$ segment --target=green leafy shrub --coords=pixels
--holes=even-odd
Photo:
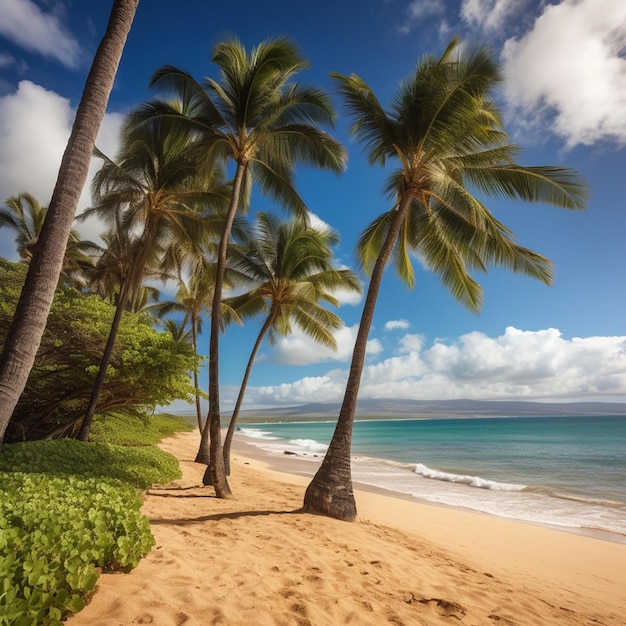
[[[154,543],[147,518],[141,514],[141,491],[154,483],[167,482],[181,475],[176,458],[154,446],[132,447],[100,443],[85,443],[72,440],[4,444],[0,449],[0,626],[59,626],[66,614],[80,611],[93,592],[100,572],[110,570],[130,571],[149,552]]]
[[[79,428],[88,404],[114,313],[114,307],[97,296],[87,294],[60,284],[56,292],[40,347],[26,386],[5,433],[4,441],[9,442],[70,436]],[[159,332],[154,326],[154,320],[149,314],[126,311],[123,316],[112,358],[96,411],[100,416],[122,411],[128,414],[148,416],[159,405],[164,406],[178,399],[192,401],[195,394],[190,374],[198,365],[198,360],[188,342],[176,340],[170,332]],[[0,259],[0,348],[3,343],[23,284],[26,267]]]
[[[75,475],[84,478],[112,478],[143,490],[155,483],[167,482],[180,476],[178,461],[171,455],[154,446],[130,447],[101,443],[86,443],[68,439],[52,441],[41,441],[6,444],[0,449],[0,471],[9,471],[27,473],[44,473],[50,476],[66,476]]]
[[[152,416],[131,415],[127,413],[116,413],[105,416],[96,416],[92,424],[89,435],[90,441],[112,443],[118,445],[145,445],[154,444],[166,437],[172,436],[176,432],[193,430],[195,426],[190,422],[179,416],[166,414],[156,414]]]

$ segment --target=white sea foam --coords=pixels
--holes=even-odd
[[[256,440],[255,443],[267,451],[280,454],[287,452],[291,452],[300,455],[324,455],[328,446],[313,439],[295,438],[297,439],[286,439],[281,437],[273,436],[270,431],[248,428],[250,429],[242,428],[239,433],[244,436]]]
[[[504,483],[486,479],[476,476],[458,474],[445,472],[435,469],[430,468],[425,465],[419,463],[415,465],[414,472],[419,475],[426,478],[440,481],[465,484],[471,487],[501,491],[521,491],[525,489],[527,485]]]
[[[293,446],[297,449],[307,452],[318,453],[324,454],[328,450],[328,445],[318,442],[312,439],[292,439],[288,441],[289,446]]]
[[[241,434],[254,439],[275,440],[282,439],[279,437],[273,436],[270,431],[266,431],[258,429],[247,428],[241,428],[240,430]]]
[[[358,454],[352,457],[352,475],[355,483],[367,484],[409,495],[435,503],[461,507],[495,515],[548,525],[573,528],[598,529],[618,534],[626,544],[626,509],[623,503],[567,493],[536,485],[526,485],[484,478],[480,476],[431,468],[423,463],[407,463]],[[273,454],[282,455],[286,452],[294,453],[304,460],[319,461],[328,446],[312,438],[294,438],[273,436],[270,430],[243,428],[239,432],[253,444]],[[312,464],[310,474],[314,474],[316,465]]]

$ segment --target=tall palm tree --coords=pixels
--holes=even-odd
[[[108,25],[94,58],[77,111],[70,138],[62,159],[56,184],[34,258],[31,262],[19,302],[0,357],[0,445],[13,411],[25,386],[41,340],[62,267],[67,242],[82,189],[86,180],[97,133],[103,118],[127,36],[133,20],[139,0],[114,0]]]
[[[199,180],[195,166],[188,153],[190,137],[186,130],[165,120],[149,125],[135,125],[131,116],[122,132],[122,142],[117,162],[96,151],[104,163],[93,180],[94,207],[86,211],[82,216],[98,215],[115,230],[123,266],[115,313],[90,400],[78,437],[82,440],[87,440],[91,423],[96,409],[100,392],[105,379],[122,315],[129,302],[136,307],[139,298],[143,297],[142,282],[147,268],[154,267],[166,249],[184,239],[191,241],[199,240],[203,229],[210,221],[203,220],[197,209],[201,202],[210,207],[211,203],[218,203],[224,199],[222,187],[212,189],[209,175]]]
[[[219,371],[219,336],[221,321],[221,301],[227,250],[232,224],[238,210],[246,208],[253,182],[258,182],[262,192],[269,194],[283,206],[297,214],[304,215],[307,207],[294,188],[293,174],[296,164],[304,163],[341,172],[345,162],[345,152],[341,145],[320,128],[325,125],[332,126],[333,114],[329,98],[322,90],[303,86],[293,81],[295,74],[307,66],[294,44],[285,38],[263,41],[249,53],[236,38],[220,43],[214,48],[211,59],[220,68],[219,81],[208,77],[203,87],[187,73],[174,67],[163,67],[153,76],[152,85],[170,91],[175,97],[173,101],[156,100],[143,109],[144,117],[174,117],[186,121],[198,136],[198,155],[210,163],[217,159],[235,164],[230,204],[219,243],[215,290],[211,314],[209,369],[209,409],[207,421],[210,438],[209,482],[214,486],[217,497],[228,497],[232,495],[224,469],[220,426]]]
[[[292,331],[292,322],[316,341],[332,349],[337,349],[332,330],[342,326],[342,320],[318,302],[324,301],[338,307],[339,302],[333,294],[339,289],[360,292],[362,286],[351,270],[333,268],[331,246],[338,242],[338,237],[331,229],[317,230],[298,219],[284,221],[264,213],[258,213],[256,232],[248,248],[233,252],[229,264],[258,285],[252,291],[226,301],[242,318],[262,312],[266,314],[250,355],[224,442],[224,458],[227,474],[230,474],[230,450],[236,424],[253,364],[260,346],[268,332],[270,345],[275,344],[277,338],[286,336]]]
[[[15,239],[19,256],[25,263],[31,263],[48,209],[40,204],[36,198],[28,193],[24,192],[7,199],[4,207],[0,207],[0,228],[7,227],[15,231]],[[98,246],[93,242],[82,240],[78,232],[72,228],[69,235],[61,272],[61,278],[68,285],[80,288],[85,284],[83,274],[91,269],[94,263],[93,253],[97,250]]]
[[[159,318],[176,313],[184,315],[179,327],[181,332],[185,332],[191,342],[195,355],[198,356],[198,336],[202,333],[203,316],[210,313],[210,307],[213,297],[215,281],[215,264],[207,263],[205,259],[197,259],[187,281],[180,275],[178,283],[178,288],[174,300],[161,302],[153,307]],[[198,371],[194,369],[195,405],[199,431],[203,432],[203,422],[201,408],[201,396],[199,386]],[[202,463],[202,458],[196,460]],[[208,460],[208,450],[206,450],[207,458]]]
[[[457,300],[474,312],[481,307],[481,287],[469,274],[470,269],[486,270],[488,263],[498,264],[548,283],[552,280],[549,260],[512,242],[512,233],[492,215],[476,194],[547,203],[567,209],[583,209],[587,189],[575,171],[554,167],[524,167],[515,161],[519,149],[509,142],[489,93],[500,79],[500,70],[487,49],[463,52],[454,39],[439,60],[429,55],[419,63],[414,74],[402,82],[389,110],[384,110],[369,87],[357,76],[334,75],[351,117],[353,136],[365,146],[370,163],[384,166],[389,158],[400,165],[388,178],[386,191],[393,200],[393,208],[376,219],[363,233],[358,244],[359,260],[371,276],[338,422],[325,459],[307,489],[303,509],[347,520],[355,519],[356,509],[352,488],[350,462],[351,435],[368,334],[385,265],[393,256],[397,273],[410,288],[415,283],[409,253],[417,252]]]

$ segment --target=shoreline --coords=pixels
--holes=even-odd
[[[602,529],[559,525],[537,522],[499,515],[466,507],[432,501],[406,493],[353,480],[353,487],[355,494],[359,492],[368,492],[422,505],[466,512],[470,514],[483,515],[490,518],[508,520],[561,532],[589,537],[613,543],[626,545],[626,535]],[[310,480],[313,476],[323,457],[311,454],[302,455],[294,453],[286,454],[282,456],[263,449],[255,439],[237,431],[233,440],[231,457],[239,452],[241,456],[249,456],[265,464],[269,468],[280,474],[300,476],[305,476]]]
[[[69,626],[123,626],[127,624],[257,626],[333,626],[347,623],[370,626],[386,623],[437,626],[453,623],[528,626],[621,626],[626,609],[626,545],[486,515],[397,498],[356,488],[358,520],[350,523],[300,512],[308,476],[288,473],[267,463],[268,458],[240,442],[233,448],[231,483],[234,499],[216,499],[212,489],[200,485],[205,466],[193,462],[199,441],[198,432],[189,432],[162,441],[161,447],[179,458],[184,477],[167,485],[155,486],[146,493],[143,512],[149,519],[157,546],[131,573],[103,575],[90,605],[67,622]]]

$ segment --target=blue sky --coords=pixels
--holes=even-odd
[[[298,8],[285,1],[221,3],[141,1],[129,38],[97,144],[106,154],[115,155],[118,129],[124,114],[151,95],[147,87],[151,74],[164,63],[188,70],[199,80],[216,72],[209,59],[214,44],[233,33],[249,48],[266,38],[286,34],[296,41],[312,65],[298,80],[329,89],[339,106],[329,72],[358,73],[385,104],[423,53],[440,54],[451,37],[459,34],[463,41],[489,45],[502,62],[507,77],[498,95],[510,135],[525,149],[519,161],[528,165],[551,164],[573,167],[583,174],[592,190],[588,210],[579,214],[544,206],[497,201],[488,203],[494,214],[515,232],[520,243],[550,257],[556,269],[552,288],[496,268],[478,278],[484,289],[484,306],[479,316],[465,311],[416,260],[418,279],[416,289],[410,292],[388,270],[378,304],[360,396],[423,399],[451,398],[626,401],[626,245],[626,3],[613,0],[534,1],[530,0],[323,0]],[[89,65],[108,19],[110,3],[73,0],[0,0],[0,201],[26,190],[47,205]],[[338,334],[339,351],[334,354],[315,346],[297,333],[274,348],[264,347],[249,384],[248,406],[340,400],[362,303],[358,300],[342,304],[338,311],[346,325]],[[353,248],[359,233],[374,217],[388,208],[381,192],[385,172],[369,168],[358,147],[351,142],[341,115],[334,133],[349,149],[349,168],[342,177],[303,169],[296,174],[299,188],[314,215],[340,232],[337,263],[354,268]],[[259,324],[251,320],[244,328],[229,328],[222,343],[223,407],[231,405]],[[12,234],[3,228],[0,232],[0,255],[16,259]],[[256,197],[253,210],[272,211],[276,208],[268,198]],[[86,238],[96,238],[99,226],[81,227]],[[86,190],[78,211],[90,204]]]

